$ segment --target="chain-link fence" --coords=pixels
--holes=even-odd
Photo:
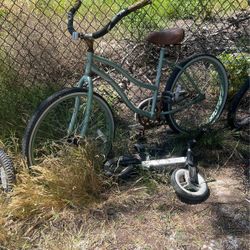
[[[144,42],[144,38],[150,31],[176,27],[180,27],[186,29],[186,38],[181,46],[169,47],[170,57],[174,60],[179,60],[194,53],[204,52],[218,56],[226,66],[231,77],[232,84],[239,84],[246,75],[249,64],[249,35],[250,31],[249,14],[249,1],[243,0],[153,0],[153,4],[128,16],[107,35],[96,42],[95,49],[97,53],[112,59],[119,63],[136,77],[144,81],[153,83],[156,74],[156,64],[158,56],[159,48]],[[26,122],[35,105],[49,93],[48,89],[72,85],[77,81],[83,72],[85,45],[82,41],[73,42],[67,30],[67,12],[75,1],[57,0],[2,0],[0,4],[0,86],[1,94],[0,115],[5,124],[17,124],[15,115],[11,121],[10,114],[18,113],[14,110],[19,108],[22,115],[21,123]],[[129,1],[119,0],[110,1],[85,0],[76,18],[78,30],[86,32],[92,32],[101,28],[120,10],[135,2],[134,0]],[[125,79],[108,68],[105,68],[120,84],[125,89],[132,100],[137,103],[144,93],[133,86]],[[119,104],[119,99],[107,85],[97,83],[98,91],[108,95],[112,100],[114,105]],[[13,112],[10,107],[14,105]]]

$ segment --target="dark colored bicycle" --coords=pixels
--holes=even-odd
[[[228,114],[228,122],[231,127],[235,129],[241,129],[248,130],[249,132],[250,124],[250,77],[248,77],[237,93],[234,96],[231,103]]]

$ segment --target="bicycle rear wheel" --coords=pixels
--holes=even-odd
[[[188,133],[190,132],[199,130],[212,124],[218,119],[223,110],[226,101],[228,90],[228,81],[225,69],[221,62],[213,56],[204,54],[205,55],[196,55],[183,62],[174,69],[166,85],[165,92],[173,94],[172,102],[165,103],[165,110],[170,111],[181,109],[180,111],[166,115],[166,118],[170,127],[176,132]],[[198,100],[199,96],[202,96],[202,99]]]
[[[36,165],[42,162],[45,157],[59,157],[63,156],[65,152],[64,149],[71,147],[86,147],[86,142],[90,144],[94,151],[100,156],[106,157],[111,149],[114,133],[114,122],[111,110],[105,100],[99,95],[94,93],[93,97],[92,108],[86,133],[83,139],[81,138],[80,133],[83,123],[88,95],[87,89],[74,88],[62,90],[56,93],[43,102],[38,108],[28,124],[23,141],[23,153],[27,160],[29,166]],[[73,128],[73,131],[69,134],[68,129],[72,116],[75,111],[75,103],[77,99],[79,102],[79,106]]]

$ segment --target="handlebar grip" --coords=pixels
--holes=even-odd
[[[138,2],[128,8],[129,12],[133,12],[141,8],[142,8],[147,5],[152,3],[152,0],[142,0]]]
[[[76,32],[76,29],[75,31],[73,23],[74,21],[74,16],[80,7],[82,3],[82,0],[77,0],[76,4],[72,7],[68,13],[68,30],[71,35],[73,35],[74,32]]]

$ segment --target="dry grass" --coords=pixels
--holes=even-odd
[[[19,164],[18,169],[17,184],[12,193],[4,196],[0,202],[0,242],[5,245],[14,243],[15,238],[15,246],[22,241],[22,234],[24,231],[26,236],[35,233],[37,227],[41,228],[49,222],[53,221],[58,216],[68,210],[80,211],[82,212],[92,204],[99,201],[101,192],[104,188],[105,182],[99,171],[100,166],[100,162],[89,153],[94,151],[82,149],[69,149],[62,159],[45,159],[41,165],[34,167],[34,174],[31,174],[23,160],[18,159]],[[7,241],[11,238],[11,243]]]
[[[115,184],[103,178],[99,173],[100,161],[97,159],[93,160],[93,150],[69,149],[64,158],[60,159],[47,159],[40,165],[34,168],[36,175],[30,175],[24,162],[18,156],[15,161],[18,166],[18,184],[15,188],[13,193],[3,196],[0,201],[0,247],[11,249],[85,249],[164,249],[160,247],[167,246],[173,249],[198,249],[215,243],[219,250],[236,242],[241,249],[246,249],[247,242],[246,237],[248,228],[247,221],[247,207],[244,200],[245,196],[241,182],[242,172],[241,168],[237,167],[238,175],[234,174],[232,167],[224,166],[232,163],[233,157],[226,157],[223,162],[223,166],[219,169],[206,170],[212,179],[219,179],[218,183],[209,183],[211,190],[211,197],[202,204],[192,206],[181,203],[168,183],[167,178],[159,181],[157,175],[152,177],[144,173],[139,180],[132,181],[124,185]],[[200,142],[208,159],[213,150],[226,151],[220,147],[224,145],[229,152],[229,141],[235,147],[235,133],[222,135],[215,130],[214,134],[208,135]],[[226,212],[227,218],[222,222],[220,214]],[[236,182],[232,185],[227,185],[227,182],[232,183],[232,179]],[[220,190],[225,190],[225,194],[220,195]],[[230,190],[228,196],[226,190]]]
[[[100,175],[97,174],[100,162],[94,158],[90,151],[81,148],[79,149],[70,149],[62,159],[45,159],[43,163],[39,166],[33,167],[37,175],[33,176],[27,171],[23,171],[19,176],[19,184],[12,195],[12,201],[11,203],[12,211],[17,211],[16,215],[20,216],[25,215],[25,207],[27,207],[29,217],[32,210],[36,215],[37,211],[41,214],[51,208],[56,211],[59,211],[67,207],[80,208],[88,207],[87,205],[97,200],[103,185]],[[19,213],[19,208],[22,206],[21,213]],[[23,199],[20,201],[20,196]]]

